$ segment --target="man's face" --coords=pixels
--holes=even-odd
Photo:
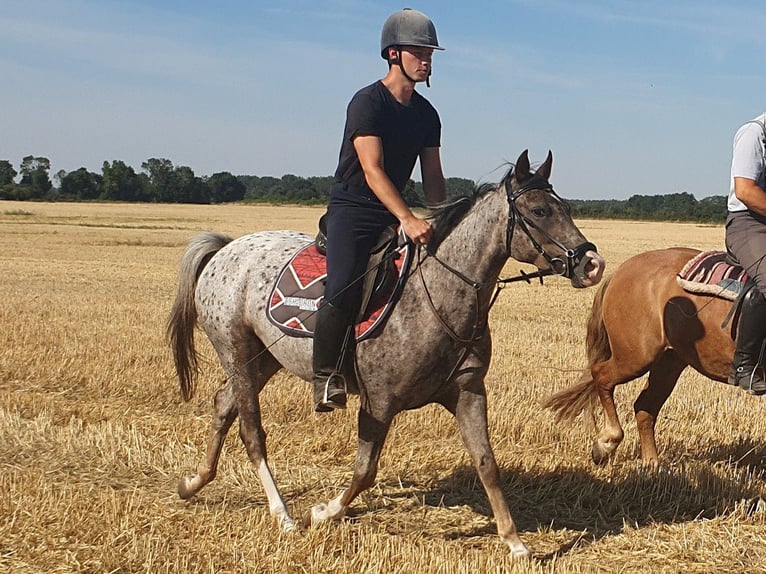
[[[434,50],[431,48],[408,46],[401,47],[401,54],[402,64],[407,75],[417,81],[425,81],[431,72],[432,58]]]

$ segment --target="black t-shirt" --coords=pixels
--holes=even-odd
[[[420,152],[425,148],[440,146],[441,125],[437,110],[422,96],[414,91],[409,106],[400,104],[380,80],[356,92],[349,104],[338,166],[335,175],[336,181],[346,183],[353,189],[360,189],[374,197],[366,182],[353,142],[355,136],[370,135],[382,138],[384,170],[401,194],[409,180]]]

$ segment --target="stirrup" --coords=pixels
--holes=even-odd
[[[736,378],[737,383],[741,390],[753,396],[758,396],[766,394],[766,379],[764,379],[764,368],[760,365],[756,365],[748,375],[738,376]],[[737,369],[737,375],[740,375],[744,371],[746,367],[741,367]],[[761,376],[756,376],[756,372],[760,369],[761,371]]]
[[[328,376],[324,383],[315,381],[315,412],[329,412],[335,409],[345,409],[347,404],[347,387],[345,378],[342,374],[335,372]],[[316,386],[321,385],[321,390]]]

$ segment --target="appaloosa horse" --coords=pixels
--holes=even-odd
[[[556,420],[571,420],[584,411],[592,416],[599,400],[604,414],[604,426],[594,440],[591,453],[594,463],[603,464],[612,456],[624,437],[614,402],[614,387],[649,373],[647,384],[635,401],[634,408],[643,461],[656,468],[659,462],[655,434],[655,425],[660,410],[673,390],[682,372],[690,366],[703,375],[718,382],[726,382],[734,352],[736,316],[731,318],[733,301],[715,294],[724,288],[709,289],[708,293],[695,293],[685,290],[676,278],[691,260],[700,255],[700,250],[676,247],[641,253],[625,261],[601,286],[595,295],[587,326],[586,342],[588,366],[578,382],[548,398],[543,405],[556,413]]]
[[[549,183],[552,155],[532,174],[526,150],[499,185],[479,187],[472,197],[462,198],[433,212],[434,240],[421,250],[398,301],[382,332],[357,344],[354,382],[360,397],[358,420],[358,449],[351,483],[337,498],[311,508],[311,521],[315,523],[341,517],[358,494],[373,485],[383,444],[396,413],[439,402],[454,415],[489,499],[501,538],[517,557],[530,555],[518,535],[501,488],[499,470],[488,438],[486,397],[484,379],[490,364],[491,342],[487,320],[501,271],[509,257],[536,265],[542,273],[567,276],[576,288],[599,282],[604,261],[573,223],[567,204],[558,197]],[[204,233],[192,239],[181,261],[178,294],[167,326],[183,397],[191,398],[198,367],[192,334],[197,321],[216,350],[228,378],[215,396],[213,418],[206,456],[193,475],[181,479],[177,490],[183,499],[190,498],[214,478],[224,437],[238,415],[240,436],[264,486],[271,512],[286,531],[295,526],[268,467],[258,394],[274,373],[284,368],[306,381],[311,381],[312,339],[287,337],[266,318],[267,299],[278,275],[291,255],[312,242],[314,238],[290,230],[249,234],[234,240],[220,234]]]

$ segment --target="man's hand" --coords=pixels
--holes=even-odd
[[[431,224],[427,221],[418,217],[411,213],[410,216],[400,220],[401,225],[404,232],[416,245],[426,245],[431,239],[433,235],[433,230]]]

